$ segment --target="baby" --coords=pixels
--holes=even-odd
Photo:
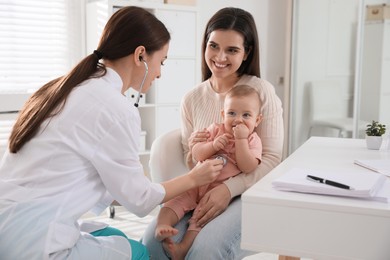
[[[261,122],[262,116],[260,113],[260,99],[259,94],[256,89],[246,85],[240,85],[231,89],[226,95],[222,112],[223,124],[219,124],[215,123],[208,127],[210,137],[208,141],[195,144],[192,149],[193,158],[197,161],[203,161],[213,157],[221,157],[224,161],[225,165],[216,181],[210,184],[189,191],[165,203],[159,212],[155,234],[156,239],[163,241],[163,247],[170,255],[173,260],[184,258],[201,228],[197,224],[193,217],[189,222],[189,227],[182,241],[175,244],[171,237],[179,232],[174,227],[185,214],[190,211],[196,209],[198,203],[203,196],[210,190],[219,185],[229,178],[241,173],[251,173],[261,163],[262,145],[260,138],[254,130]]]

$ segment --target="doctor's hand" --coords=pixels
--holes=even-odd
[[[199,226],[203,227],[212,220],[223,212],[228,206],[231,200],[231,195],[229,190],[225,184],[220,184],[205,194],[198,204],[198,205],[194,211],[193,216],[196,222]]]
[[[221,171],[223,167],[223,160],[219,159],[210,159],[212,160],[207,160],[202,162],[198,162],[193,169],[189,173],[192,177],[195,182],[196,186],[200,186],[203,185],[208,184],[216,180]]]

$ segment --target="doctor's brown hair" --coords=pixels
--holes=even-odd
[[[32,139],[37,133],[43,122],[59,113],[62,109],[70,92],[78,85],[89,78],[98,77],[103,77],[106,73],[106,66],[98,61],[102,58],[108,60],[115,60],[132,54],[138,46],[144,46],[149,55],[159,50],[170,41],[170,35],[165,25],[152,14],[141,8],[132,6],[122,8],[113,14],[107,23],[102,34],[97,50],[83,59],[66,75],[55,79],[45,84],[32,95],[23,107],[11,133],[9,147],[11,153],[15,153],[21,149],[25,143]]]
[[[213,31],[220,30],[233,30],[241,34],[244,39],[244,45],[245,51],[248,55],[247,59],[243,61],[240,67],[237,71],[238,76],[242,76],[244,74],[260,77],[259,43],[257,29],[253,16],[248,12],[240,8],[228,7],[221,9],[214,14],[207,23],[203,38],[202,47],[202,81],[206,80],[210,78],[212,74],[205,60],[205,52],[210,35]]]

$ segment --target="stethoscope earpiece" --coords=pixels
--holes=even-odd
[[[148,66],[146,62],[146,61],[143,60],[142,55],[141,57],[140,55],[139,60],[143,62],[145,67],[145,71],[143,79],[141,83],[140,88],[138,92],[138,96],[136,102],[134,104],[135,107],[138,107],[139,105],[139,101],[141,96],[141,92],[145,82],[148,72]]]

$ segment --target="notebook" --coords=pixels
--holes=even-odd
[[[318,194],[337,196],[353,197],[357,198],[374,200],[384,202],[390,202],[390,180],[382,174],[373,172],[343,172],[318,170],[298,168],[293,168],[272,182],[273,187],[278,190]],[[308,180],[307,175],[311,175],[344,184],[350,186],[353,190],[344,189],[321,183],[319,183]]]

